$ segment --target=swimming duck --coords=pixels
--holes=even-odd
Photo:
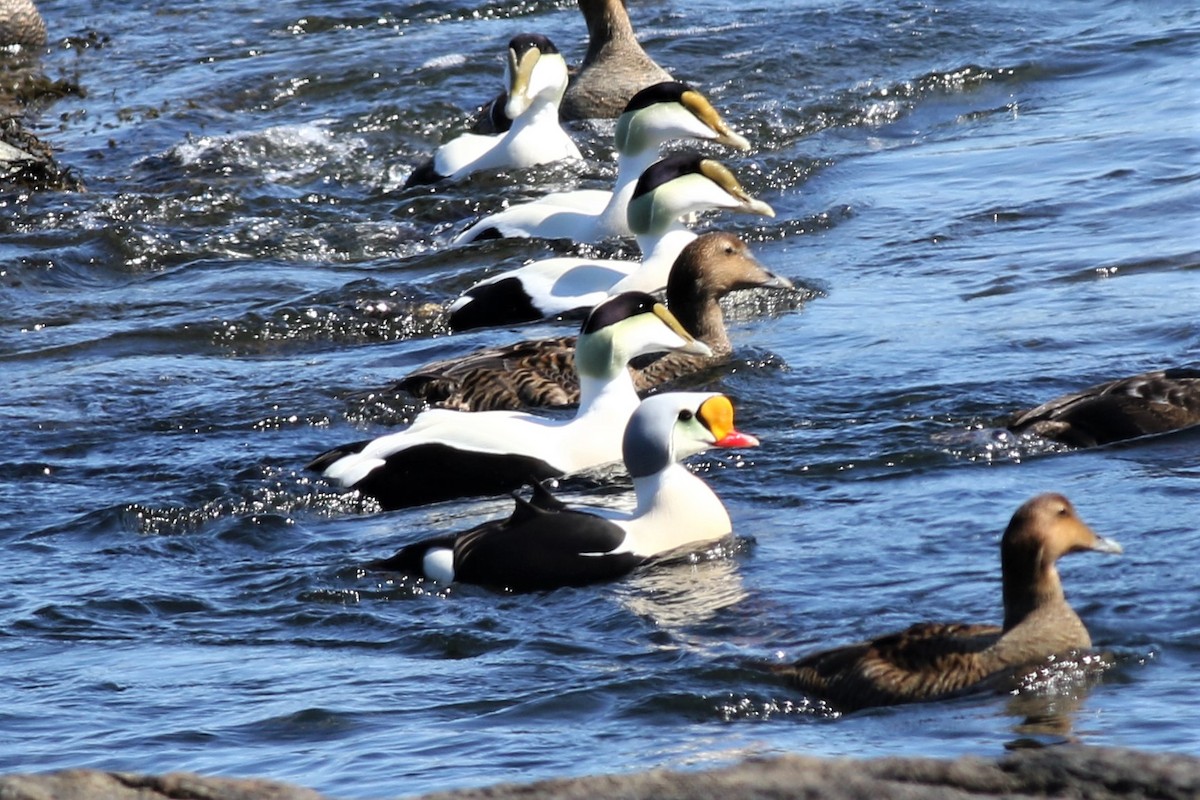
[[[648,294],[635,292],[619,294],[592,310],[580,329],[576,363],[581,381],[580,407],[572,419],[555,419],[511,411],[465,412],[433,408],[420,413],[407,430],[335,448],[316,457],[306,468],[322,473],[325,477],[376,499],[387,510],[459,497],[511,491],[527,483],[607,465],[620,459],[618,436],[639,401],[626,365],[631,358],[663,350],[677,349],[704,354],[709,348],[689,335],[665,307]]]
[[[1200,424],[1200,368],[1176,368],[1150,372],[1104,383],[1050,401],[1035,408],[1016,413],[1008,419],[1006,426],[1015,433],[1028,433],[1076,447],[1090,447],[1141,436],[1166,432]]]
[[[642,88],[659,82],[672,80],[671,76],[647,55],[637,40],[623,0],[578,0],[588,28],[589,46],[579,70],[572,80],[563,102],[562,111],[564,119],[612,118],[621,114],[629,98]]]
[[[494,520],[458,534],[437,537],[404,547],[393,557],[369,565],[447,583],[457,581],[475,583],[519,592],[581,585],[621,577],[648,559],[720,539],[732,533],[732,523],[722,502],[705,483],[678,461],[709,448],[754,447],[759,441],[734,429],[732,403],[724,395],[709,393],[666,393],[646,399],[630,417],[622,442],[623,460],[635,486],[636,506],[631,513],[599,508],[570,509],[538,485],[529,501],[518,498],[516,508],[509,519]]]
[[[802,690],[824,698],[843,710],[939,699],[959,694],[1043,661],[1048,657],[1091,648],[1089,632],[1066,600],[1055,564],[1066,553],[1087,550],[1108,553],[1122,553],[1119,543],[1098,536],[1078,516],[1071,503],[1061,494],[1047,493],[1025,502],[1014,514],[1000,542],[1004,613],[1003,626],[954,623],[922,623],[888,636],[811,655],[793,664],[773,668]]]
[[[0,0],[0,47],[19,45],[26,47],[41,47],[47,43],[47,33],[44,20],[32,0]]]
[[[445,179],[458,179],[479,170],[528,167],[569,158],[582,158],[580,150],[560,125],[558,109],[567,81],[567,63],[550,40],[540,34],[521,34],[510,40],[506,70],[508,89],[504,113],[513,122],[506,132],[493,135],[465,133],[438,148],[433,158],[410,174],[405,186],[432,183]]]
[[[613,190],[579,190],[552,193],[533,201],[516,205],[484,217],[455,238],[453,243],[460,244],[482,239],[512,237],[568,238],[578,242],[594,242],[610,236],[627,236],[632,234],[627,218],[627,206],[639,178],[646,169],[659,159],[659,147],[666,142],[682,138],[714,141],[738,150],[748,150],[750,146],[747,140],[732,130],[713,106],[701,93],[682,82],[664,82],[645,88],[630,99],[616,126],[614,141],[617,158],[617,175]]]
[[[684,247],[697,237],[680,219],[696,212],[712,209],[725,209],[774,217],[772,206],[750,196],[727,167],[715,160],[692,153],[672,154],[650,166],[640,177],[627,208],[628,219],[644,257],[642,261],[561,257],[541,260],[490,277],[475,284],[450,305],[449,324],[455,330],[533,321],[590,308],[608,295],[631,290],[654,292],[666,286],[670,268]]]
[[[575,336],[560,336],[485,349],[457,358],[427,365],[402,378],[395,387],[438,406],[473,411],[568,405],[579,401],[579,385],[574,366]],[[732,233],[709,231],[687,245],[672,266],[666,292],[667,306],[688,332],[711,348],[711,356],[675,352],[648,357],[650,362],[630,366],[638,394],[728,359],[732,351],[719,299],[734,290],[755,287],[790,288],[791,282],[768,271],[752,254],[747,244]]]

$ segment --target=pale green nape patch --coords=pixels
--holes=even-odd
[[[597,378],[609,378],[622,373],[631,359],[640,353],[644,342],[662,342],[670,330],[669,326],[654,313],[646,312],[622,320],[593,333],[580,336],[576,346],[575,360],[576,368],[580,375]],[[685,343],[681,336],[678,347]],[[669,346],[664,345],[662,349],[667,350]]]
[[[661,102],[623,114],[618,118],[614,136],[614,146],[619,153],[631,154],[658,147],[663,131],[680,129],[680,136],[686,135],[682,131],[687,129],[685,120],[690,116],[695,117],[694,113],[677,102]],[[684,115],[682,121],[678,115]]]
[[[627,220],[631,230],[648,233],[659,233],[667,231],[691,205],[691,198],[704,197],[711,193],[715,184],[706,176],[694,173],[688,173],[675,178],[631,200],[627,208]]]

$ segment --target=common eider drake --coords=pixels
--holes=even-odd
[[[651,59],[637,41],[624,0],[579,0],[579,6],[586,21],[589,37],[588,49],[577,74],[573,76],[562,106],[563,119],[610,118],[620,115],[629,98],[642,88],[659,82],[672,80],[671,75]]]
[[[459,534],[438,537],[406,546],[391,558],[370,564],[377,569],[392,570],[445,583],[460,581],[515,591],[540,590],[582,585],[620,577],[650,559],[722,539],[732,533],[732,522],[722,502],[706,484],[678,461],[709,448],[754,447],[759,441],[734,429],[732,404],[724,395],[708,393],[666,393],[646,399],[633,413],[623,435],[623,460],[635,486],[636,506],[630,513],[600,508],[569,508],[538,486],[530,500],[517,499],[517,507],[509,519],[491,521]]]
[[[1080,519],[1069,501],[1060,494],[1041,494],[1023,504],[1012,517],[1000,543],[1004,614],[1003,626],[954,623],[922,623],[888,636],[811,655],[789,665],[772,667],[801,690],[825,699],[841,710],[941,699],[986,686],[991,680],[1004,679],[1053,656],[1092,648],[1088,631],[1066,600],[1055,564],[1062,555],[1078,551],[1123,552],[1116,542],[1100,537]]]
[[[628,221],[643,255],[642,261],[561,257],[539,260],[514,270],[499,273],[475,284],[449,306],[449,326],[456,330],[534,321],[590,308],[608,295],[631,290],[654,292],[665,288],[671,266],[684,247],[698,236],[686,227],[682,218],[701,211],[723,209],[774,217],[772,206],[749,195],[731,171],[720,162],[692,153],[672,154],[650,166],[640,177],[627,208]]]
[[[1147,435],[1163,433],[1200,424],[1200,368],[1175,368],[1146,373],[1107,382],[1050,401],[1035,408],[1016,413],[1007,420],[1006,427],[1018,434],[1031,434],[1075,447],[1091,447]]]
[[[465,133],[438,148],[431,160],[414,170],[405,186],[433,183],[443,179],[459,179],[479,170],[527,167],[582,156],[577,146],[561,126],[559,119],[559,105],[566,87],[567,71],[565,60],[548,38],[539,34],[521,34],[510,40],[506,69],[508,90],[504,113],[512,122],[507,131],[493,135]]]
[[[467,355],[427,365],[402,378],[394,387],[436,406],[474,411],[569,405],[579,401],[579,385],[574,366],[575,335],[527,341],[476,351]],[[768,271],[752,254],[747,244],[732,233],[709,231],[686,246],[672,266],[666,292],[667,306],[688,331],[712,350],[711,356],[674,352],[644,357],[630,366],[638,394],[727,360],[732,350],[719,300],[732,291],[755,287],[790,288],[791,282]]]
[[[619,435],[639,401],[626,365],[631,358],[672,348],[703,354],[710,350],[690,336],[664,306],[648,294],[633,292],[620,294],[594,308],[581,327],[576,361],[581,383],[581,401],[573,418],[557,419],[510,411],[464,412],[433,408],[420,413],[407,430],[335,448],[316,457],[306,468],[322,473],[326,478],[376,499],[387,510],[454,498],[511,491],[527,483],[604,466],[620,460]]]
[[[628,202],[642,173],[659,159],[660,145],[676,139],[709,140],[743,151],[750,148],[748,141],[731,129],[711,103],[699,92],[684,83],[668,82],[654,85],[637,93],[629,102],[617,123],[614,138],[617,161],[617,175],[613,190],[577,190],[552,193],[532,201],[516,205],[484,217],[455,238],[455,244],[490,238],[521,237],[562,238],[584,243],[595,242],[607,237],[632,235],[626,215]]]

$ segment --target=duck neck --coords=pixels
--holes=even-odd
[[[1002,575],[1005,616],[1003,628],[1006,633],[1019,624],[1035,611],[1051,604],[1065,602],[1065,596],[1054,562],[1045,558],[1043,549],[1039,548],[1032,558],[1025,552],[1012,553],[1002,552]]]
[[[599,57],[602,51],[613,41],[634,38],[632,25],[622,0],[580,0],[579,4],[587,23],[589,38],[589,46],[581,68],[588,66]]]
[[[667,304],[684,328],[696,338],[707,344],[716,356],[725,356],[732,352],[732,346],[727,333],[722,310],[717,297],[699,280],[692,279],[668,284]]]
[[[644,171],[658,159],[657,147],[648,151],[644,150],[632,153],[617,152],[617,173],[612,194],[601,216],[602,220],[611,230],[623,230],[627,228],[626,219],[628,204],[634,193],[638,179]]]
[[[624,412],[627,408],[630,415],[637,406],[639,401],[632,377],[624,364],[620,364],[615,368],[603,374],[580,373],[580,388],[578,416],[588,414]]]
[[[508,134],[510,140],[527,130],[538,128],[556,128],[560,127],[558,102],[546,97],[538,96],[533,101],[528,109],[514,120]]]
[[[629,275],[614,285],[609,291],[610,295],[632,290],[651,292],[662,290],[667,284],[671,267],[680,253],[697,235],[679,223],[674,223],[672,227],[666,231],[658,233],[638,233],[636,239],[643,253],[643,259],[640,265]]]

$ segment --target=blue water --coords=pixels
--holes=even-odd
[[[703,222],[742,233],[769,267],[821,293],[800,308],[738,317],[735,362],[713,385],[735,397],[740,427],[761,437],[760,449],[695,462],[729,507],[739,542],[705,558],[590,588],[510,597],[466,587],[435,593],[358,569],[411,539],[507,513],[502,499],[383,513],[304,474],[302,464],[322,449],[400,425],[414,410],[378,389],[426,360],[561,328],[555,324],[446,337],[441,306],[487,272],[565,248],[541,241],[448,248],[449,238],[479,213],[550,187],[607,184],[611,123],[574,126],[588,161],[430,190],[400,190],[409,170],[499,88],[504,43],[519,30],[543,31],[575,62],[583,53],[583,21],[572,2],[430,3],[42,2],[52,35],[43,68],[86,89],[41,109],[33,126],[85,180],[87,193],[0,197],[0,346],[5,454],[0,472],[0,770],[107,769],[257,775],[299,782],[340,798],[380,797],[517,779],[721,764],[754,754],[997,756],[1016,743],[1080,742],[1199,754],[1200,437],[1195,430],[1087,452],[1066,452],[991,432],[998,415],[1113,377],[1200,360],[1200,10],[1182,3],[632,2],[633,20],[649,53],[700,87],[756,148],[747,155],[713,151],[778,212],[776,220],[715,216]],[[1096,530],[1125,544],[1125,556],[1073,555],[1060,564],[1069,597],[1116,666],[1089,682],[1052,683],[1022,697],[985,696],[836,717],[753,667],[928,619],[999,620],[998,535],[1019,503],[1045,490],[1064,491]]]

